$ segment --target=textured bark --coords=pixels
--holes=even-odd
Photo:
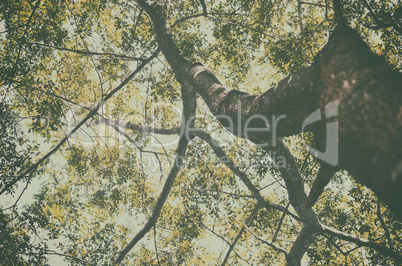
[[[339,99],[339,115],[333,119],[339,121],[339,169],[345,169],[361,183],[374,191],[379,198],[388,205],[392,212],[402,219],[402,209],[399,205],[402,201],[402,145],[402,74],[394,71],[382,59],[371,52],[369,48],[362,40],[358,33],[346,26],[338,26],[333,33],[325,48],[320,52],[315,61],[317,85],[320,89],[320,99],[321,105]]]

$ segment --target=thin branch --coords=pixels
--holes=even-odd
[[[261,206],[258,204],[256,204],[253,210],[246,220],[243,222],[243,226],[242,227],[231,244],[230,245],[225,257],[221,265],[224,266],[229,258],[230,254],[237,243],[241,236],[245,230],[247,225],[251,222],[251,220],[255,215]]]
[[[302,1],[300,0],[298,0],[298,14],[299,18],[300,32],[304,31],[303,30],[303,23],[302,12],[301,7],[302,9]]]
[[[27,42],[27,44],[42,46],[58,50],[72,52],[79,54],[86,55],[112,56],[117,58],[113,58],[99,59],[97,60],[131,60],[145,62],[147,59],[118,54],[107,52],[100,52],[86,51],[75,49],[60,47],[42,43],[34,42]]]
[[[350,251],[344,252],[340,246],[331,239],[332,238],[325,234],[324,235],[324,236],[330,243],[332,245],[343,255],[345,256],[346,261],[345,266],[347,262],[347,261],[348,256],[353,263],[354,261],[353,257],[349,255],[350,253]],[[361,247],[356,247],[359,248]],[[353,250],[355,250],[354,248]]]
[[[77,257],[70,255],[56,252],[56,251],[51,250],[47,250],[43,252],[45,253],[39,252],[19,252],[16,254],[23,255],[55,255],[70,258],[85,264],[87,265],[96,266],[96,264],[93,264]],[[3,246],[2,248],[7,250],[12,253],[13,253],[13,251],[9,249],[8,249]]]
[[[156,256],[156,258],[157,260],[159,266],[160,264],[158,252],[156,237],[156,228],[154,224],[153,228],[154,238],[154,245]]]
[[[50,250],[46,251],[47,253],[44,254],[49,255],[55,255],[64,257],[73,259],[77,261],[85,264],[88,265],[96,266],[96,264],[91,263],[77,257],[71,255],[65,254]]]
[[[210,229],[204,225],[203,228],[207,230],[222,240],[230,246],[231,244],[230,242],[220,235],[218,234],[214,231]],[[244,262],[248,263],[247,260],[246,260],[239,255],[234,248],[233,251],[237,257],[244,261]]]
[[[244,228],[248,230],[256,239],[267,245],[271,247],[277,251],[282,253],[286,255],[287,253],[286,251],[277,246],[272,243],[270,243],[266,241],[258,236],[252,231],[248,228],[246,224],[244,222]]]
[[[281,228],[283,222],[286,215],[286,212],[283,212],[277,227],[273,237],[271,241],[272,244],[276,241],[278,234]],[[290,205],[290,201],[286,206],[286,211],[287,211]]]
[[[198,14],[192,15],[182,18],[179,19],[175,21],[172,25],[172,29],[176,27],[179,24],[185,21],[195,18],[205,16],[205,15],[203,12],[202,14]]]
[[[149,126],[145,126],[134,124],[130,122],[128,123],[124,123],[117,119],[109,119],[98,112],[95,114],[101,118],[101,119],[97,121],[91,122],[86,123],[86,125],[93,125],[104,124],[112,127],[116,131],[124,137],[137,148],[141,151],[147,153],[152,153],[156,155],[161,153],[143,150],[138,144],[138,143],[125,133],[124,131],[120,130],[120,127],[124,128],[128,128],[134,131],[145,132],[151,132],[164,135],[177,134],[179,133],[181,127],[163,128],[158,128]],[[21,84],[31,89],[40,91],[44,93],[72,104],[91,112],[93,110],[90,108],[85,106],[71,100],[67,98],[51,92],[42,90],[42,89],[30,86],[21,82],[14,80],[10,80],[10,81]],[[72,125],[74,126],[78,124],[78,123]]]
[[[241,197],[250,198],[254,198],[253,196],[249,195],[242,195],[233,193],[220,190],[206,189],[202,189],[188,188],[184,188],[184,190],[194,191],[207,192],[215,192],[229,195],[231,196],[240,198]]]
[[[18,203],[20,199],[21,199],[23,195],[26,191],[30,183],[29,180],[28,180],[24,188],[17,199],[13,205],[9,207],[4,209],[3,211],[5,211],[9,209],[14,209]]]

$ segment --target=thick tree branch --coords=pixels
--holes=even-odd
[[[275,154],[284,157],[286,162],[286,167],[279,167],[279,170],[285,182],[289,197],[290,202],[303,222],[304,226],[294,244],[286,257],[287,261],[287,265],[299,265],[302,257],[309,247],[313,242],[322,229],[316,214],[311,208],[307,208],[302,204],[307,200],[307,196],[304,190],[304,183],[294,158],[290,151],[279,138],[273,147],[263,147],[268,152],[275,152]]]
[[[319,107],[319,103],[317,93],[313,93],[313,88],[312,77],[313,71],[311,67],[307,68],[287,77],[274,88],[259,96],[255,96],[234,90],[230,92],[225,88],[213,74],[200,64],[193,64],[183,57],[172,37],[169,23],[162,7],[156,3],[150,4],[143,0],[138,0],[139,5],[149,14],[154,24],[154,28],[159,46],[166,59],[179,80],[184,77],[188,78],[196,90],[202,97],[211,111],[224,126],[228,127],[228,119],[233,120],[233,127],[228,129],[234,134],[240,137],[244,137],[244,132],[241,131],[244,125],[251,116],[257,114],[276,119],[280,116],[286,114],[286,119],[282,119],[278,125],[276,125],[275,132],[270,131],[264,132],[269,136],[275,133],[275,137],[288,136],[301,132],[301,125],[305,118],[312,112]],[[263,127],[267,127],[264,123]]]
[[[303,227],[298,236],[290,251],[287,253],[286,257],[287,263],[286,265],[290,266],[299,265],[301,264],[301,260],[303,256],[312,243],[314,242],[316,238],[319,233],[316,227],[308,224]]]
[[[324,190],[325,186],[329,183],[331,178],[332,178],[335,171],[333,167],[324,163],[320,166],[320,168],[317,177],[314,181],[309,195],[308,196],[305,203],[304,203],[306,208],[311,208],[315,203]]]
[[[333,0],[334,9],[335,15],[335,20],[338,25],[346,25],[346,20],[344,16],[343,15],[342,9],[341,0]]]
[[[398,167],[402,162],[402,141],[400,137],[402,133],[401,96],[400,86],[402,75],[391,70],[384,61],[373,54],[357,32],[346,26],[339,0],[334,0],[336,20],[338,24],[324,49],[317,55],[313,64],[284,79],[274,88],[261,95],[256,96],[237,91],[228,91],[213,74],[200,64],[193,64],[182,56],[172,37],[165,13],[158,4],[149,5],[144,1],[138,0],[140,4],[151,17],[159,46],[179,80],[185,77],[188,78],[216,118],[233,134],[239,137],[246,138],[257,144],[273,143],[277,137],[293,135],[302,131],[302,125],[308,116],[320,108],[325,111],[329,103],[336,103],[340,113],[329,118],[339,123],[336,155],[339,159],[338,167],[349,171],[359,181],[373,190],[398,216],[402,217],[400,188],[402,183],[402,174]],[[287,256],[288,264],[299,263],[304,253],[322,229],[316,215],[312,209],[303,205],[307,198],[302,178],[292,155],[280,140],[272,147],[263,147],[268,152],[275,152],[286,159],[286,167],[279,167],[289,194],[289,199],[304,225],[296,242]],[[265,201],[245,175],[229,160],[227,166],[245,183],[259,203],[263,205]],[[264,133],[257,133],[247,137],[246,123],[254,128],[267,129]],[[228,158],[215,145],[210,146],[219,157]],[[326,136],[325,131],[317,135],[321,138]],[[272,120],[268,127],[266,122],[270,117]]]
[[[402,255],[397,253],[390,249],[380,244],[371,241],[364,238],[360,238],[347,233],[342,232],[324,225],[322,225],[323,229],[323,233],[349,242],[357,244],[357,245],[371,248],[387,256],[394,258],[397,262],[402,263]]]

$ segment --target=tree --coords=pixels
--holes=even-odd
[[[400,232],[401,231],[402,139],[401,43],[400,4],[390,1],[311,2],[297,1],[159,1],[75,1],[38,0],[29,2],[1,1],[1,110],[3,119],[1,133],[2,175],[0,194],[16,198],[10,206],[4,206],[1,212],[3,261],[44,264],[48,255],[60,255],[73,264],[226,264],[261,263],[299,265],[304,261],[311,264],[381,264],[402,263]],[[32,203],[24,206],[19,201],[31,183],[41,183]],[[56,243],[56,250],[48,247]]]

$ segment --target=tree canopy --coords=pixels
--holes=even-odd
[[[337,1],[220,0],[138,1],[112,0],[82,1],[34,0],[18,1],[0,0],[0,259],[4,265],[48,265],[62,260],[71,265],[197,265],[224,264],[315,265],[360,264],[397,265],[402,263],[402,193],[402,5],[400,1],[351,0]]]

